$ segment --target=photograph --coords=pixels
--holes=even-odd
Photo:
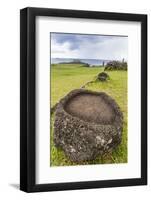
[[[110,35],[55,32],[50,32],[50,167],[99,164],[113,164],[128,163],[128,130],[127,126],[128,116],[128,101],[127,97],[128,73],[128,35]]]
[[[133,186],[143,185],[147,185],[147,15],[144,14],[103,12],[82,10],[54,9],[50,8],[34,8],[29,7],[21,10],[20,47],[20,106],[21,110],[20,115],[20,190],[27,192],[38,192],[68,190]]]

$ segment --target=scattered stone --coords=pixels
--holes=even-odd
[[[96,92],[83,89],[78,89],[72,91],[65,96],[57,105],[55,114],[54,129],[54,142],[57,147],[61,147],[64,151],[71,161],[78,162],[87,161],[95,159],[99,155],[103,155],[109,152],[118,145],[120,144],[122,136],[123,118],[122,112],[116,102],[109,96],[105,93],[101,92]]]
[[[109,75],[107,73],[103,72],[102,72],[98,74],[97,79],[98,80],[103,82],[108,80],[109,79]]]

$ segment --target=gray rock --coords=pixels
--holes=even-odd
[[[98,74],[97,79],[98,80],[103,82],[108,80],[109,79],[109,75],[105,72],[102,72]]]
[[[61,99],[56,108],[54,126],[54,142],[57,147],[61,147],[64,151],[71,161],[78,162],[93,160],[96,156],[105,154],[109,152],[118,145],[120,144],[122,136],[123,116],[117,103],[109,96],[105,93],[101,92],[96,92],[83,89],[78,89],[72,91],[68,94],[62,99]]]

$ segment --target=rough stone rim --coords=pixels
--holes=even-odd
[[[123,119],[123,115],[120,109],[120,108],[114,99],[112,98],[104,92],[100,92],[84,89],[77,89],[70,91],[66,96],[62,98],[58,104],[56,109],[57,113],[62,112],[60,113],[64,112],[65,115],[77,119],[81,121],[83,121],[83,123],[93,124],[98,125],[114,125],[118,127],[122,127],[121,126]],[[82,94],[80,93],[87,94],[101,95],[101,97],[105,98],[105,102],[107,100],[110,105],[113,109],[115,114],[115,117],[112,123],[108,123],[108,124],[92,122],[89,121],[89,122],[83,119],[79,118],[76,116],[72,115],[65,110],[65,107],[68,102],[69,101],[74,97],[80,94]]]

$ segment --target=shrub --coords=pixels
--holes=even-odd
[[[87,63],[84,63],[83,66],[85,67],[89,67],[91,66]]]
[[[127,62],[113,61],[109,61],[106,65],[104,70],[106,71],[107,70],[127,70]]]

